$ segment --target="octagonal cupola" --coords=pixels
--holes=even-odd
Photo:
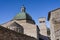
[[[32,18],[26,11],[26,9],[23,5],[21,8],[21,12],[20,12],[13,18],[16,19],[23,20],[24,19],[28,20],[32,20]]]
[[[29,20],[34,22],[35,23],[31,16],[26,12],[26,10],[25,6],[22,6],[21,8],[21,12],[20,12],[12,19],[17,20]]]

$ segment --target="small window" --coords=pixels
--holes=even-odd
[[[42,21],[39,22],[42,23]]]
[[[45,21],[40,21],[40,23],[45,23]]]

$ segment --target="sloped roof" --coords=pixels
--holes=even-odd
[[[49,12],[48,11],[48,16],[47,20],[49,21],[50,20],[51,12],[53,12],[60,9],[60,8],[56,8],[58,9],[53,10]]]

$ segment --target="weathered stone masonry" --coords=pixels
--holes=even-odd
[[[16,32],[9,29],[3,28],[5,27],[0,26],[0,40],[37,40],[34,38],[29,36]]]

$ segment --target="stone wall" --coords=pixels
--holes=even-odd
[[[18,24],[21,29],[22,26],[23,30],[23,33],[29,36],[31,36],[37,39],[38,39],[37,36],[37,29],[36,25],[28,22],[25,21],[27,20],[21,20],[23,21],[18,20],[20,21],[16,20],[11,20],[13,21],[10,21],[6,23],[5,23],[1,26],[6,27],[11,27],[9,26],[13,27],[10,25],[14,23],[14,22],[18,23],[14,26],[13,24],[14,27],[18,27],[16,25]]]
[[[1,25],[0,27],[0,40],[37,40],[35,38],[22,34],[11,30],[3,27]]]
[[[43,17],[39,18],[40,25],[39,23],[40,34],[45,35],[43,36],[48,36],[47,33],[47,29],[46,22],[46,18],[44,17]]]
[[[56,9],[52,11],[49,12],[50,15],[48,16],[50,24],[50,28],[51,36],[51,40],[60,40],[60,8]],[[50,18],[49,19],[49,17],[50,17]]]

